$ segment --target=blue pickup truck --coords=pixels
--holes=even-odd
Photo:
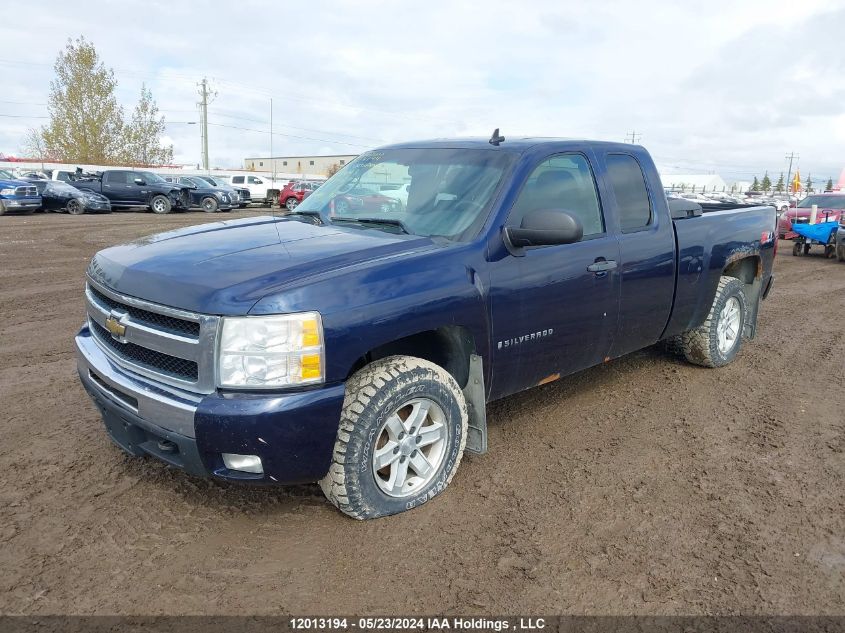
[[[12,212],[31,214],[42,206],[42,199],[33,183],[17,179],[10,173],[4,170],[0,170],[0,215]]]
[[[505,140],[496,135],[488,140],[444,140],[394,145],[365,153],[344,167],[287,216],[239,219],[176,230],[100,251],[91,261],[86,277],[87,322],[76,338],[81,382],[100,410],[111,439],[129,454],[152,456],[192,474],[271,484],[319,482],[329,500],[346,514],[362,520],[412,509],[445,490],[466,451],[487,452],[486,403],[556,379],[662,341],[695,364],[716,368],[735,360],[744,339],[754,338],[760,304],[770,291],[776,245],[774,208],[758,207],[704,213],[690,201],[668,202],[650,155],[639,145],[540,139]],[[407,184],[407,204],[386,207],[377,203],[383,184]]]

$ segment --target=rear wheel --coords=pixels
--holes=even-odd
[[[468,415],[464,396],[454,378],[442,368],[428,361],[408,356],[393,356],[378,360],[360,370],[349,379],[331,466],[320,484],[327,498],[345,514],[358,519],[367,519],[399,513],[425,503],[443,491],[452,479],[460,463],[466,443]]]
[[[810,252],[811,248],[811,244],[809,243],[805,243],[803,247],[803,253],[804,255],[808,255]]]
[[[4,215],[6,212],[6,207],[2,200],[0,200],[0,215]]]
[[[796,242],[793,246],[792,253],[793,256],[800,256],[801,254],[801,244]]]
[[[216,199],[212,197],[207,197],[202,199],[201,206],[204,212],[210,213],[214,213],[218,211],[219,205]]]
[[[73,215],[82,215],[84,212],[84,208],[78,199],[74,198],[67,202],[66,209],[68,214]]]
[[[150,207],[153,212],[157,214],[166,214],[170,213],[172,206],[171,202],[165,195],[157,195],[150,201]]]
[[[836,246],[836,253],[837,261],[845,262],[845,244],[840,244]]]
[[[721,276],[711,309],[704,324],[681,335],[682,349],[686,358],[689,362],[707,367],[718,367],[726,365],[733,361],[741,347],[743,333],[748,313],[748,302],[742,281],[733,277]]]
[[[285,200],[285,206],[288,210],[292,211],[298,206],[299,202],[297,198],[292,196]]]

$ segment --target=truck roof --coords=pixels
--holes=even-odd
[[[627,143],[601,141],[585,139],[545,137],[532,137],[512,138],[506,136],[506,140],[497,146],[490,144],[489,138],[481,137],[453,138],[443,138],[404,142],[382,146],[377,149],[395,149],[449,148],[454,149],[484,149],[516,153],[520,153],[541,145],[546,145],[561,148],[568,146],[600,146],[605,148],[631,151],[632,147],[643,150],[642,146],[634,145]]]

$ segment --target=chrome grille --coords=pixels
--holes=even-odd
[[[198,338],[200,331],[200,323],[193,321],[188,321],[141,309],[112,299],[89,285],[89,290],[97,302],[110,310],[121,310],[126,312],[141,323],[155,328],[158,327],[173,333],[186,335]]]
[[[15,195],[22,197],[34,197],[38,195],[37,187],[33,186],[20,186],[15,189]]]
[[[215,390],[214,346],[219,317],[198,314],[149,302],[120,294],[90,279],[86,287],[86,300],[89,324],[94,341],[115,363],[133,372],[167,384],[198,393],[209,393]],[[106,326],[110,318],[126,328],[121,336],[113,335]]]
[[[109,348],[122,359],[141,365],[149,370],[163,373],[182,380],[193,381],[198,380],[198,367],[196,362],[190,361],[142,347],[133,343],[122,343],[112,337],[108,330],[99,325],[96,321],[91,321],[90,326],[93,334],[100,345]]]

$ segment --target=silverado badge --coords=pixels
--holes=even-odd
[[[120,340],[126,333],[126,326],[121,323],[118,316],[114,314],[110,314],[110,316],[106,319],[105,324],[106,329],[110,332],[113,337]]]

